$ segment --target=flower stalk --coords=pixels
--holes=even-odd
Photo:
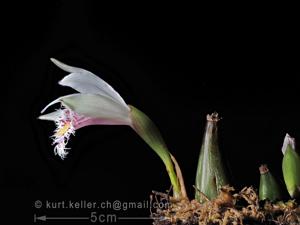
[[[175,172],[174,167],[171,156],[165,143],[156,125],[152,122],[150,118],[141,111],[134,107],[130,105],[131,113],[130,113],[132,121],[132,125],[131,126],[142,139],[155,151],[164,163],[166,167],[169,176],[173,189],[174,197],[177,198],[181,197],[181,189],[179,183],[178,178]]]

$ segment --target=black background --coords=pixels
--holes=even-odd
[[[181,165],[189,195],[193,196],[194,177],[205,124],[205,115],[217,110],[223,119],[220,123],[220,145],[234,185],[238,189],[247,185],[258,187],[259,179],[258,167],[262,163],[267,163],[275,176],[282,182],[281,165],[281,147],[286,131],[300,141],[299,78],[299,37],[291,15],[287,17],[276,11],[270,16],[266,11],[246,13],[243,8],[239,12],[218,14],[213,8],[197,8],[192,6],[160,7],[133,6],[132,11],[114,10],[108,13],[107,8],[93,3],[57,2],[12,6],[1,10],[9,12],[3,19],[2,46],[5,65],[1,76],[6,78],[2,81],[2,113],[2,144],[0,158],[1,217],[32,221],[34,213],[38,215],[84,215],[87,211],[39,210],[34,208],[34,200],[76,200],[85,199],[95,201],[107,200],[136,201],[148,200],[151,190],[166,191],[170,184],[163,164],[155,154],[130,128],[121,126],[99,126],[87,127],[77,131],[69,144],[72,149],[64,162],[54,155],[50,137],[54,129],[54,123],[37,120],[40,110],[49,102],[57,97],[75,92],[68,88],[61,87],[56,83],[66,74],[50,62],[49,58],[54,57],[70,65],[84,68],[100,76],[115,88],[127,102],[146,112],[159,127],[170,149]],[[119,215],[148,216],[149,210],[132,210]]]

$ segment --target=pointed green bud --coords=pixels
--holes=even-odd
[[[196,178],[196,193],[195,198],[201,202],[205,201],[201,192],[210,200],[216,198],[222,186],[229,184],[226,176],[225,169],[223,165],[221,155],[219,150],[218,141],[218,129],[217,125],[219,118],[217,113],[212,114],[207,116],[207,122],[206,127],[199,158],[197,171]]]
[[[296,152],[295,147],[295,140],[287,134],[285,138],[283,146],[282,151],[284,155],[282,163],[282,168],[284,179],[287,189],[289,193],[292,198],[295,198],[300,196],[300,158],[298,153]]]
[[[281,198],[281,192],[278,184],[266,165],[262,165],[259,167],[260,175],[259,195],[259,200],[267,200],[267,199],[271,201],[280,200]]]
[[[139,110],[133,106],[129,105],[130,109],[130,114],[132,122],[132,127],[141,138],[155,151],[165,164],[173,189],[174,197],[177,198],[181,197],[181,191],[180,186],[177,175],[176,175],[170,153],[157,127],[146,114]]]

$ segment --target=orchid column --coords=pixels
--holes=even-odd
[[[103,80],[89,71],[64,64],[55,59],[51,59],[52,62],[65,71],[70,73],[58,83],[63,86],[68,86],[81,93],[72,94],[60,97],[47,105],[42,111],[41,114],[50,106],[57,103],[61,104],[60,109],[48,114],[41,115],[38,119],[54,121],[57,127],[53,135],[54,153],[58,155],[63,159],[67,156],[66,146],[70,137],[76,130],[88,125],[127,125],[134,129],[139,136],[157,153],[164,163],[171,181],[173,188],[174,197],[177,198],[181,197],[181,190],[177,176],[174,169],[170,154],[164,141],[158,129],[148,116],[134,107],[126,104],[122,97],[107,83]]]

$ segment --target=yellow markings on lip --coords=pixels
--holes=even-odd
[[[60,137],[62,136],[67,132],[70,127],[70,122],[66,122],[65,125],[56,132],[55,136]]]

